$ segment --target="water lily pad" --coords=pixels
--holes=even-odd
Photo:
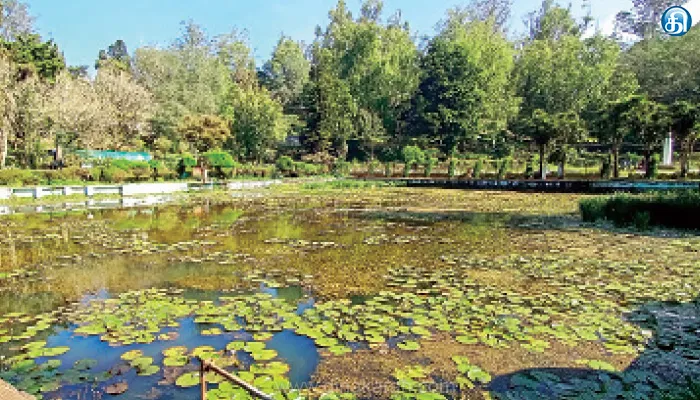
[[[405,341],[398,344],[397,347],[403,350],[411,351],[415,351],[420,349],[421,347],[419,343],[414,341]]]
[[[199,372],[189,372],[191,373],[186,373],[178,377],[175,383],[177,386],[185,388],[195,386],[200,384]]]
[[[163,360],[163,365],[167,367],[181,367],[187,365],[189,362],[189,357],[185,355],[176,355],[169,357],[165,357]]]
[[[143,376],[150,376],[155,374],[159,372],[160,371],[160,367],[156,365],[149,365],[138,369],[138,375]]]
[[[83,371],[92,369],[93,368],[98,364],[97,360],[91,359],[82,359],[75,362],[73,368],[79,371]]]
[[[121,359],[127,361],[131,361],[143,356],[143,352],[140,350],[132,350],[122,354]]]

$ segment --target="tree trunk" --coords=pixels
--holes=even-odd
[[[8,136],[7,132],[1,129],[0,130],[0,169],[6,168],[5,167],[7,154],[8,148],[7,150],[8,142]]]
[[[617,179],[618,177],[619,179],[619,147],[616,143],[612,146],[613,164],[613,177]]]
[[[651,172],[650,167],[651,155],[651,151],[649,150],[644,150],[644,154],[645,172],[645,178],[650,178],[650,174]]]
[[[545,162],[544,158],[545,156],[546,144],[540,144],[539,146],[540,160],[540,167],[539,165],[540,173],[540,179],[546,180],[545,170],[544,168],[545,166]]]
[[[681,157],[680,161],[681,167],[680,177],[682,178],[686,178],[688,174],[688,158],[689,160],[688,153],[689,153],[687,144],[686,143],[682,143]]]
[[[559,177],[560,179],[564,179],[565,177],[565,169],[566,159],[564,158],[560,161],[559,168]]]

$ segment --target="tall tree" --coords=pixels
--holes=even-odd
[[[531,12],[527,14],[524,21],[528,30],[528,36],[529,40],[542,40],[546,39],[555,40],[567,36],[578,36],[581,32],[580,27],[572,17],[570,8],[564,8],[556,4],[554,0],[543,0],[540,10]]]
[[[37,75],[42,79],[53,81],[60,72],[65,69],[65,61],[62,54],[59,50],[57,45],[51,40],[44,42],[38,34],[24,34],[16,36],[13,41],[0,41],[0,46],[7,51],[18,69],[18,79],[21,80],[33,75]]]
[[[539,152],[539,164],[540,178],[544,179],[547,146],[557,138],[558,131],[557,120],[557,116],[552,115],[541,109],[536,109],[528,116],[519,118],[517,122],[517,128],[520,133],[532,139],[534,143],[538,146]]]
[[[568,144],[577,143],[583,140],[587,134],[587,130],[584,121],[578,112],[570,111],[557,114],[555,117],[556,138],[560,145],[556,154],[556,160],[559,165],[559,178],[565,178],[565,170],[569,148]]]
[[[685,101],[677,101],[670,106],[669,111],[669,115],[671,122],[671,128],[681,146],[681,177],[687,177],[689,166],[689,157],[695,143],[699,135],[700,127],[700,108],[695,104]]]
[[[10,146],[15,156],[16,163],[20,166],[30,168],[38,168],[40,159],[42,155],[42,142],[50,138],[50,134],[47,130],[44,110],[47,93],[50,86],[34,75],[15,84],[13,92],[15,109],[11,124]]]
[[[69,66],[67,69],[70,74],[75,78],[88,79],[89,75],[88,70],[89,70],[89,66],[85,65],[79,65],[77,66]]]
[[[672,38],[662,37],[651,37],[638,42],[623,55],[623,63],[634,72],[639,83],[641,91],[654,100],[667,104],[680,100],[695,102],[700,102],[700,69],[693,67],[700,64],[700,26],[694,26],[685,36]]]
[[[670,123],[668,116],[666,107],[649,99],[645,96],[635,96],[630,99],[630,103],[625,118],[628,122],[628,126],[632,129],[632,134],[637,143],[642,143],[645,162],[646,177],[650,178],[651,174],[650,164],[653,153],[666,135],[668,131]]]
[[[443,32],[431,41],[426,55],[423,60],[423,77],[419,87],[416,102],[421,127],[425,127],[432,136],[439,138],[440,145],[449,153],[459,144],[472,143],[482,136],[495,134],[506,128],[508,120],[517,112],[517,102],[511,89],[510,79],[513,68],[514,49],[499,30],[494,30],[494,19],[484,21],[474,20],[462,25],[455,23],[448,24]]]
[[[457,26],[461,26],[475,20],[482,20],[480,21],[492,20],[494,28],[504,33],[507,33],[511,16],[512,0],[471,0],[466,6],[460,7],[454,7],[448,10],[447,14],[447,18],[440,23],[441,30],[448,30],[451,23]]]
[[[625,139],[629,135],[628,124],[625,118],[629,101],[621,99],[617,101],[608,103],[589,118],[589,126],[594,137],[601,143],[609,145],[613,161],[613,178],[619,178],[619,150]]]
[[[0,39],[9,42],[16,40],[20,36],[28,35],[34,32],[34,18],[30,15],[27,4],[21,1],[15,0],[0,0]]]
[[[103,68],[98,71],[94,86],[96,92],[103,104],[103,109],[109,113],[111,121],[107,132],[111,135],[113,141],[112,148],[129,148],[136,143],[146,139],[150,131],[150,121],[154,107],[152,95],[146,88],[136,82],[130,74],[117,70]]]
[[[270,91],[273,97],[280,102],[283,106],[287,107],[296,102],[309,78],[310,66],[309,61],[305,58],[303,49],[300,43],[293,41],[290,37],[281,37],[272,53],[272,58],[262,67],[263,83]]]
[[[201,154],[221,147],[230,134],[226,120],[215,115],[187,115],[183,119],[177,127],[181,134],[193,148]]]
[[[518,94],[522,99],[520,118],[531,121],[534,110],[541,110],[555,121],[561,121],[561,115],[568,115],[567,120],[583,119],[585,112],[606,105],[615,91],[613,87],[623,74],[617,71],[620,48],[611,40],[597,35],[583,40],[580,35],[580,27],[572,17],[569,10],[555,5],[550,1],[544,1],[541,14],[534,18],[534,29],[531,33],[532,40],[525,45],[516,65],[516,76],[518,87]],[[565,146],[573,139],[566,134],[567,129],[561,129],[559,137],[551,138],[561,146]],[[626,82],[619,91],[628,90],[631,85]],[[553,126],[563,128],[569,125],[555,124]],[[571,119],[570,113],[575,113],[578,117]]]
[[[220,60],[229,70],[231,78],[237,85],[252,88],[258,84],[254,57],[248,41],[247,35],[245,31],[241,32],[234,30],[227,34],[218,36],[214,42],[214,48]]]
[[[167,136],[172,140],[180,140],[176,126],[187,115],[216,115],[221,112],[227,92],[231,85],[229,71],[217,54],[213,43],[198,25],[192,23],[184,25],[182,36],[165,49],[149,48],[140,48],[135,52],[134,63],[134,75],[138,82],[151,92],[157,105],[153,120],[155,134]]]
[[[289,130],[288,119],[284,117],[281,104],[274,100],[266,89],[259,88],[233,87],[228,95],[224,115],[229,119],[233,138],[233,146],[240,157],[258,162],[263,161],[267,150],[274,149],[286,136]]]
[[[362,109],[379,116],[389,136],[398,137],[401,133],[400,117],[403,111],[402,106],[410,100],[418,84],[418,53],[407,26],[397,18],[392,18],[388,24],[384,24],[381,18],[383,3],[379,1],[368,1],[363,4],[359,18],[354,19],[342,0],[329,14],[330,22],[325,30],[318,29],[316,41],[312,47],[313,71],[311,77],[318,80],[311,87],[319,91],[319,99],[342,99],[341,105],[337,106],[331,101],[322,100],[316,108],[317,115],[310,119],[319,121],[310,127],[330,129],[324,133],[317,131],[307,136],[331,134],[338,155],[345,154],[346,140],[358,136],[359,126],[354,114]],[[339,90],[339,93],[329,93],[325,90]],[[350,118],[350,130],[346,118]]]
[[[104,133],[111,123],[111,112],[105,109],[105,106],[96,92],[91,82],[85,80],[73,78],[68,72],[63,72],[56,77],[56,81],[47,95],[45,110],[45,114],[48,121],[50,130],[54,134],[64,135],[72,141],[75,146],[90,149],[108,149],[112,147],[112,138]]]
[[[616,31],[633,34],[641,38],[650,38],[661,33],[661,28],[659,22],[664,11],[671,6],[685,4],[686,1],[679,2],[675,0],[632,0],[633,6],[632,10],[619,12],[616,16]]]
[[[109,46],[107,50],[101,50],[99,53],[98,58],[95,64],[95,69],[106,68],[110,68],[119,71],[130,72],[132,68],[132,62],[126,44],[123,40],[119,39],[113,44]]]
[[[11,125],[14,118],[16,108],[13,92],[16,84],[14,67],[11,61],[4,57],[0,56],[0,169],[5,168],[8,151],[8,144],[12,127]]]

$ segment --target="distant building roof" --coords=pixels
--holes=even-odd
[[[80,150],[75,153],[83,158],[92,159],[122,159],[132,161],[151,161],[152,157],[150,153],[146,152],[133,152],[111,151],[87,150]]]

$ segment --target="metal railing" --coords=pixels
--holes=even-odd
[[[200,376],[201,398],[202,400],[206,400],[207,396],[207,391],[206,372],[213,372],[221,376],[230,382],[239,386],[255,398],[263,400],[272,400],[273,396],[266,393],[236,376],[223,369],[218,367],[209,361],[197,357],[200,363]],[[286,393],[282,392],[283,396],[287,398]]]

